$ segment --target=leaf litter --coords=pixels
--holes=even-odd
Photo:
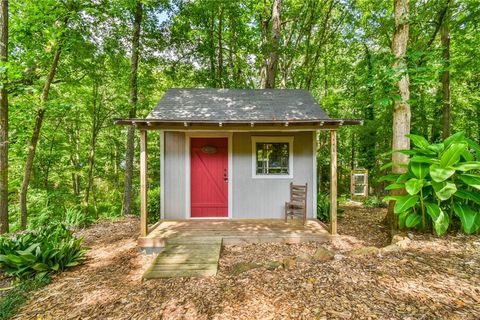
[[[388,235],[381,224],[386,209],[365,209],[358,207],[347,207],[344,218],[339,221],[339,236],[333,237],[329,243],[279,244],[254,244],[239,246],[228,246],[223,249],[218,276],[205,278],[180,278],[143,281],[141,276],[155,256],[140,253],[136,246],[139,219],[131,217],[117,222],[102,222],[80,232],[90,249],[85,264],[55,276],[51,284],[31,294],[26,304],[13,319],[406,319],[480,319],[480,239],[474,236],[452,235],[440,238],[429,235],[409,234],[408,245],[398,246],[397,250],[371,250],[390,244]],[[352,255],[348,253],[355,250],[365,253]]]

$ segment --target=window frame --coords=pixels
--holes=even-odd
[[[252,148],[252,179],[293,179],[293,148],[294,136],[251,136]],[[289,160],[288,161],[288,174],[257,174],[257,151],[256,144],[258,143],[288,143]]]

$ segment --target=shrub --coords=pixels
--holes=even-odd
[[[148,205],[148,223],[154,223],[160,220],[160,187],[155,187],[157,188],[150,189],[148,192],[148,200],[149,198]]]
[[[73,207],[74,208],[67,208],[65,211],[64,223],[69,227],[73,227],[76,228],[81,227],[85,227],[93,223],[95,220],[94,218],[86,213],[85,210]]]
[[[0,269],[9,275],[21,279],[28,278],[37,275],[41,276],[53,272],[62,270],[80,264],[84,258],[85,251],[81,246],[83,239],[74,237],[71,232],[62,224],[53,224],[39,228],[39,229],[18,234],[8,237],[4,236],[0,238]]]
[[[466,138],[462,131],[449,137],[440,143],[430,144],[422,136],[414,135],[407,135],[415,146],[410,150],[397,151],[411,156],[406,173],[400,174],[390,174],[384,177],[384,180],[393,182],[385,189],[389,190],[398,189],[405,189],[407,194],[400,196],[389,196],[384,200],[395,200],[394,212],[398,215],[399,224],[401,228],[426,228],[430,223],[438,236],[445,233],[451,224],[452,220],[458,218],[465,233],[470,234],[477,232],[480,228],[480,196],[478,190],[480,190],[480,162],[476,160],[480,151],[480,146],[471,140]],[[383,167],[391,166],[391,162]]]
[[[363,205],[365,208],[384,208],[388,206],[382,199],[376,196],[371,196],[367,198],[364,200]]]
[[[328,194],[324,194],[320,193],[317,196],[317,219],[324,222],[329,222],[330,216],[330,199]],[[337,217],[339,218],[343,217],[344,210],[337,205]]]

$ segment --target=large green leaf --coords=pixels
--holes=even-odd
[[[428,175],[429,171],[429,166],[427,163],[417,162],[410,162],[410,169],[415,176],[419,179],[423,179]]]
[[[461,171],[480,170],[480,162],[478,161],[470,161],[466,162],[463,162],[456,164],[453,168],[460,171]]]
[[[433,151],[437,153],[441,153],[445,148],[445,145],[442,143],[436,143],[438,144],[433,144],[428,146],[428,149]]]
[[[421,216],[416,214],[410,214],[406,217],[405,222],[406,227],[411,228],[415,227],[421,223]]]
[[[415,195],[415,194],[419,193],[422,188],[424,184],[424,180],[422,179],[411,178],[411,179],[406,182],[405,184],[405,188],[407,192],[411,195]]]
[[[410,138],[414,145],[422,149],[426,149],[430,145],[426,139],[422,136],[413,134],[407,134],[406,137]]]
[[[432,219],[434,228],[437,235],[441,235],[445,233],[448,228],[449,224],[449,218],[437,204],[433,203],[426,203],[427,211],[427,212]]]
[[[469,190],[457,190],[457,191],[454,195],[459,198],[467,200],[470,200],[480,205],[480,193],[471,191]]]
[[[405,188],[405,185],[403,184],[393,183],[395,184],[391,184],[386,187],[385,190],[388,190],[401,189]]]
[[[461,156],[464,160],[465,161],[469,162],[470,161],[474,161],[474,157],[473,156],[470,152],[469,150],[465,149],[461,154]]]
[[[468,138],[465,138],[465,141],[468,143],[469,147],[473,149],[478,154],[476,155],[480,155],[480,145],[474,141]]]
[[[470,174],[463,174],[459,176],[462,181],[468,185],[475,188],[480,190],[480,175]]]
[[[403,212],[398,215],[398,220],[399,228],[402,229],[406,227],[406,219],[410,212],[408,211],[404,212]]]
[[[401,196],[397,197],[397,200],[395,204],[394,211],[394,212],[398,214],[399,213],[404,212],[412,207],[418,202],[420,197],[417,195],[411,196],[413,195],[404,195],[406,196]]]
[[[411,174],[409,172],[405,172],[407,173],[404,173],[398,176],[397,181],[396,179],[396,183],[402,183],[406,182],[409,178],[412,178]]]
[[[439,165],[441,166],[439,167],[445,168],[449,167],[455,164],[460,160],[460,156],[465,149],[466,151],[467,145],[466,143],[452,143],[442,154]]]
[[[455,214],[460,218],[462,225],[463,230],[468,234],[471,234],[477,231],[480,227],[480,212],[474,210],[468,206],[463,204],[455,204],[454,207]]]
[[[443,142],[446,148],[451,144],[458,141],[463,141],[465,138],[465,136],[464,132],[457,132],[444,140],[444,142]]]
[[[432,184],[435,194],[441,201],[444,201],[450,198],[457,190],[457,188],[455,184],[451,182],[442,182],[438,183],[434,182]]]
[[[410,160],[410,162],[423,163],[431,164],[439,162],[438,161],[437,159],[426,156],[416,155],[417,156],[413,156]]]
[[[454,174],[455,170],[451,168],[444,168],[442,167],[438,164],[432,164],[429,169],[429,171],[430,175],[435,182],[440,182],[444,181]]]

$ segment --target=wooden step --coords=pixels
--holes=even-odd
[[[178,238],[173,238],[173,243],[168,242],[165,248],[155,259],[152,264],[144,274],[143,278],[148,279],[178,277],[198,277],[213,276],[217,273],[222,244],[222,239],[217,237],[204,238],[192,237],[184,237],[177,242]]]

